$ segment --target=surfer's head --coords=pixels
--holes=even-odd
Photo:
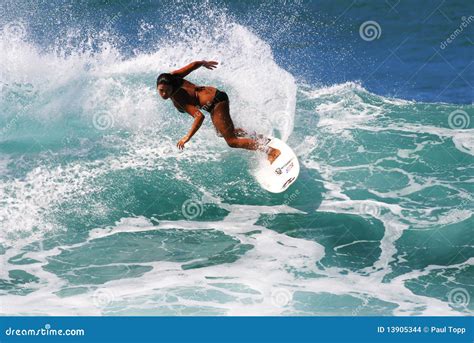
[[[181,87],[183,82],[183,79],[175,75],[168,73],[163,73],[158,76],[157,81],[157,90],[159,94],[163,99],[167,99],[171,97],[175,91]]]

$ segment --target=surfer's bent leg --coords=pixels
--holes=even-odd
[[[241,148],[251,150],[256,150],[260,147],[256,140],[248,138],[240,138],[235,135],[240,132],[235,129],[229,113],[229,101],[222,101],[216,104],[212,112],[211,118],[214,125],[216,129],[223,137],[226,141],[229,146],[235,148]]]
[[[268,160],[272,163],[281,153],[278,149],[262,146],[256,139],[237,137],[236,134],[242,133],[240,130],[235,128],[229,112],[229,101],[221,101],[215,105],[211,115],[212,121],[216,129],[224,138],[229,146],[235,148],[241,148],[251,150],[257,150],[264,151],[268,156]]]

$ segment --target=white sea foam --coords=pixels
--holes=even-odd
[[[418,313],[425,315],[455,315],[459,313],[442,301],[413,293],[405,287],[405,282],[427,274],[445,266],[430,266],[422,271],[414,270],[398,277],[388,283],[381,283],[380,275],[373,273],[365,276],[355,272],[340,273],[340,268],[329,268],[325,270],[315,270],[315,263],[324,256],[323,247],[314,242],[293,238],[254,224],[258,216],[248,217],[248,208],[233,204],[229,217],[234,219],[217,222],[166,221],[154,226],[145,218],[124,218],[115,226],[108,229],[98,229],[91,233],[89,241],[123,232],[142,232],[172,228],[181,230],[212,229],[221,231],[245,244],[251,244],[254,248],[232,264],[232,268],[224,264],[195,269],[182,270],[179,262],[149,262],[140,264],[154,268],[139,278],[123,279],[108,282],[100,286],[90,285],[79,294],[59,298],[53,293],[68,285],[64,281],[41,269],[40,264],[26,265],[25,270],[43,279],[41,288],[27,296],[7,295],[4,299],[6,314],[95,315],[108,314],[153,314],[180,313],[179,308],[188,308],[188,314],[271,315],[291,313],[295,294],[299,292],[322,294],[329,292],[335,295],[353,294],[361,299],[374,298],[398,305],[395,314],[406,315]],[[31,252],[26,255],[43,263],[58,254],[64,249],[77,248],[86,243],[80,243],[73,246],[64,246],[48,251]],[[301,278],[292,273],[293,269],[301,271],[316,272],[326,278]],[[459,266],[473,264],[472,259]],[[105,298],[98,305],[97,296]],[[262,212],[272,210],[262,208]]]

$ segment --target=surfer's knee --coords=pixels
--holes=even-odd
[[[229,147],[236,148],[240,147],[239,140],[238,138],[234,137],[230,138],[226,138],[226,141]]]

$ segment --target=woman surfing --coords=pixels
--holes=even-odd
[[[282,153],[277,149],[264,146],[255,139],[247,137],[242,137],[248,134],[242,129],[235,128],[232,120],[230,116],[229,105],[229,99],[226,93],[210,86],[197,86],[183,78],[191,72],[203,66],[208,69],[212,70],[216,67],[218,63],[214,61],[195,61],[184,67],[169,73],[160,74],[157,79],[157,90],[160,96],[164,99],[171,99],[175,107],[181,112],[186,112],[191,115],[194,119],[192,126],[188,133],[177,143],[178,149],[184,149],[185,144],[190,140],[200,127],[204,119],[204,115],[200,110],[202,109],[210,113],[212,122],[215,127],[217,132],[224,138],[229,146],[233,148],[239,148],[263,151],[267,154],[270,164]]]

